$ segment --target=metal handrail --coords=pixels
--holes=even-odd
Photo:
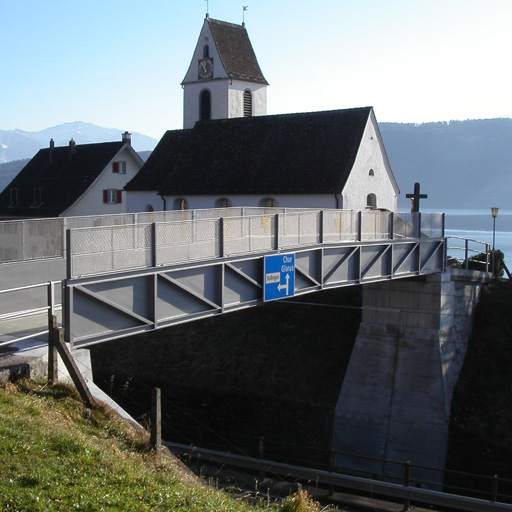
[[[407,485],[342,474],[334,472],[303,467],[240,455],[164,441],[161,443],[168,447],[175,453],[197,457],[218,463],[232,465],[256,471],[263,471],[286,477],[292,477],[317,482],[322,484],[341,487],[364,492],[370,492],[374,495],[378,494],[383,496],[415,501],[432,505],[450,507],[456,509],[473,512],[485,512],[512,511],[512,505],[500,502],[463,496]]]
[[[47,289],[47,299],[46,306],[42,306],[37,308],[15,311],[8,313],[0,314],[0,322],[20,318],[25,318],[37,314],[47,312],[48,318],[48,329],[32,333],[28,335],[16,338],[0,343],[0,347],[5,346],[46,334],[48,333],[51,319],[57,309],[62,309],[62,304],[55,303],[55,285],[62,283],[59,281],[50,281],[46,282],[0,290],[0,295],[44,287]]]
[[[204,218],[188,220],[157,222],[142,224],[127,224],[120,226],[103,226],[68,229],[66,244],[67,249],[68,278],[99,273],[125,270],[188,261],[190,257],[186,248],[204,244],[209,252],[200,256],[194,255],[193,260],[253,253],[271,250],[283,250],[289,247],[299,247],[311,244],[312,236],[320,244],[347,242],[371,243],[377,240],[387,240],[428,237],[422,230],[422,217],[428,220],[424,222],[426,229],[434,217],[438,223],[434,229],[433,238],[444,238],[444,214],[416,214],[369,210],[365,211],[310,209],[296,209],[288,211],[274,210],[264,214]],[[87,268],[75,273],[73,263],[76,259],[96,255],[111,255],[109,259],[103,259],[101,265],[106,265],[105,270],[95,270],[88,272]],[[226,228],[229,222],[240,222],[240,229],[245,230],[243,222],[259,220],[264,229],[256,234],[243,232],[239,237],[228,235]],[[114,246],[115,234],[119,230],[127,230],[133,234],[129,239],[135,245],[118,249]],[[214,233],[211,237],[195,239],[196,227],[213,221],[216,225],[211,229]],[[174,240],[172,236],[158,234],[170,226],[186,227],[183,240],[179,238]],[[186,256],[172,254],[172,260],[158,257],[164,252],[177,247],[186,251]],[[116,254],[125,255],[129,253],[135,255],[136,263],[124,259],[121,267],[116,267]],[[289,219],[297,216],[299,226],[296,230],[286,231],[286,223],[282,219]],[[82,236],[90,236],[102,241],[97,249],[91,249],[90,239],[85,243],[80,241]],[[302,216],[310,217],[307,222],[313,222],[316,226],[309,225],[305,232],[300,226]],[[237,240],[244,240],[243,248],[236,245],[234,251],[230,249]],[[145,234],[138,234],[137,230],[142,228],[151,229]],[[334,223],[335,229],[327,226],[327,219]],[[84,246],[77,253],[75,247],[80,243]],[[166,244],[160,245],[157,239],[166,239]],[[141,246],[136,242],[139,238],[145,242]],[[252,239],[255,243],[256,248],[251,248]],[[287,241],[288,236],[297,242]],[[350,226],[343,225],[348,219]],[[267,241],[261,247],[261,240]],[[371,223],[366,224],[368,217]]]
[[[446,236],[447,244],[447,248],[446,246],[447,255],[449,250],[464,251],[464,257],[451,257],[456,260],[465,263],[465,269],[468,269],[470,260],[476,263],[480,263],[485,266],[486,271],[490,271],[490,260],[491,248],[490,244],[478,240],[455,236]],[[449,239],[461,240],[465,242],[463,247],[457,246],[449,246]],[[486,254],[486,261],[471,260],[471,257],[479,254]],[[477,244],[484,247],[482,250],[474,249],[469,246],[470,243]]]

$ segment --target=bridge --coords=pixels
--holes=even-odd
[[[52,268],[57,281],[63,281],[63,324],[67,339],[73,347],[84,347],[104,341],[258,305],[268,300],[299,295],[333,287],[361,284],[441,272],[445,267],[444,214],[398,213],[380,210],[351,211],[339,210],[267,208],[227,208],[222,209],[181,211],[1,222],[2,245],[0,273],[11,274],[14,269],[24,274],[36,271],[39,281],[46,268]],[[278,271],[269,283],[264,267],[282,255],[293,258],[293,271],[287,276]],[[286,293],[276,293],[271,289],[282,289],[291,277]]]
[[[231,208],[180,212],[161,212],[132,215],[50,220],[48,233],[65,236],[64,240],[45,240],[50,258],[55,257],[54,247],[62,251],[61,264],[65,264],[63,323],[67,339],[73,347],[83,347],[108,340],[258,305],[268,300],[288,297],[330,288],[441,272],[445,265],[444,219],[442,214],[400,214],[382,210],[349,211],[345,210]],[[279,262],[284,258],[293,262],[282,277]],[[273,263],[278,265],[271,279],[264,269]],[[27,230],[38,235],[41,231],[40,224]],[[57,228],[51,224],[59,221],[63,224]]]
[[[333,447],[339,451],[395,460],[413,460],[425,466],[443,467],[448,435],[448,419],[452,393],[465,354],[464,334],[470,331],[471,311],[478,297],[475,287],[445,273],[447,254],[443,214],[400,213],[377,210],[362,211],[267,208],[231,208],[227,209],[163,212],[1,223],[4,263],[0,265],[3,287],[13,281],[22,285],[13,293],[23,293],[48,279],[37,299],[45,301],[42,311],[53,314],[62,281],[63,323],[66,338],[74,348],[82,348],[105,341],[260,305],[268,301],[344,286],[364,285],[362,321],[335,412]],[[19,309],[19,299],[4,300],[0,290],[1,313]],[[341,465],[361,471],[361,463],[343,459]],[[385,471],[371,461],[364,469],[373,472]],[[465,316],[457,303],[458,299],[468,310]],[[418,281],[404,278],[426,276]],[[28,311],[26,298],[20,301]]]

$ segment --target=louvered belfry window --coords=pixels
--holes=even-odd
[[[245,89],[244,94],[244,117],[252,117],[252,95],[251,91]]]

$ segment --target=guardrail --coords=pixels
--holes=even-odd
[[[154,223],[189,222],[237,217],[272,216],[277,213],[285,215],[310,211],[319,212],[319,209],[242,207],[176,211],[147,212],[106,215],[0,221],[0,263],[17,262],[51,258],[61,258],[66,256],[66,231],[71,229],[109,227],[107,226],[146,225]],[[440,225],[441,214],[421,214],[399,213],[397,218],[402,219],[394,228],[398,236],[413,238],[419,236],[417,219],[421,224],[421,232],[429,236],[428,232],[444,230],[444,226]],[[337,210],[341,212],[338,226],[344,229],[350,225],[349,229],[356,229],[352,223],[358,220],[345,221],[349,217],[356,218],[359,212],[346,210]],[[390,213],[377,210],[369,210],[362,212],[366,217],[373,215],[385,215]]]
[[[490,272],[491,266],[491,251],[490,244],[481,241],[455,236],[447,236],[447,258],[455,260],[463,264],[464,268],[468,270],[470,263],[476,267],[480,267],[479,270]],[[486,254],[485,260],[477,260],[475,257],[482,254]],[[453,255],[448,252],[450,251],[454,252]],[[464,244],[462,245],[452,245],[454,244]]]
[[[67,229],[91,227],[147,224],[155,222],[187,221],[234,216],[259,215],[266,214],[269,210],[283,212],[295,210],[287,208],[234,207],[228,208],[193,210],[127,213],[123,214],[44,218],[0,221],[0,263],[5,263],[27,261],[38,259],[61,258],[65,256],[65,234]]]
[[[0,314],[0,325],[4,322],[8,322],[13,320],[47,312],[47,319],[41,322],[41,325],[47,325],[47,329],[33,331],[26,335],[8,341],[0,342],[0,347],[6,346],[11,344],[47,334],[52,323],[52,316],[56,314],[56,310],[62,308],[62,304],[57,304],[56,299],[55,286],[61,284],[60,281],[51,281],[47,282],[7,289],[5,290],[0,290],[0,295],[13,294],[21,292],[25,292],[42,288],[46,288],[46,299],[42,302],[40,306],[28,309],[21,310],[8,313]]]
[[[230,465],[247,469],[261,473],[266,472],[286,478],[292,478],[316,482],[320,484],[369,493],[373,496],[379,495],[388,498],[395,498],[402,499],[405,504],[404,510],[409,510],[409,501],[436,506],[449,507],[455,509],[472,512],[487,512],[512,511],[512,505],[495,501],[496,494],[487,500],[416,487],[412,482],[407,480],[407,471],[406,471],[403,483],[398,483],[337,473],[338,472],[310,468],[223,452],[164,441],[161,443],[168,447],[173,453],[201,458],[201,460]]]
[[[432,237],[439,238],[444,237],[444,214],[399,213],[377,210],[356,211],[344,210],[297,209],[291,210],[267,209],[263,215],[223,216],[224,211],[216,211],[217,217],[143,224],[119,225],[71,229],[67,231],[68,263],[68,278],[79,277],[104,273],[168,265],[197,260],[256,253],[264,251],[281,250],[309,245],[359,241],[364,242],[410,238]]]

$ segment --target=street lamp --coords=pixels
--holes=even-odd
[[[494,278],[496,277],[495,272],[495,229],[496,219],[498,215],[499,208],[495,207],[491,207],[491,213],[493,220],[493,230],[492,251],[492,274]]]

